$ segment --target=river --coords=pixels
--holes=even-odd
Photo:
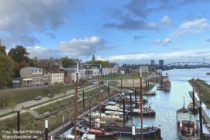
[[[200,69],[176,69],[165,71],[163,71],[164,75],[166,73],[168,74],[171,81],[171,91],[167,93],[159,90],[156,90],[156,86],[153,90],[157,92],[156,96],[148,97],[149,104],[150,104],[152,108],[156,111],[156,117],[154,118],[144,118],[144,125],[152,126],[150,125],[156,126],[161,128],[161,135],[163,139],[164,140],[179,140],[176,127],[176,110],[184,106],[184,102],[186,107],[187,106],[191,100],[190,96],[189,95],[189,91],[192,91],[192,87],[189,85],[188,81],[192,78],[199,78],[205,80],[209,83],[210,83],[210,76],[205,74],[210,71],[210,69],[206,68],[202,68]],[[127,122],[130,123],[134,124],[139,123],[139,118],[133,118],[135,119],[131,120]],[[119,137],[115,139],[122,140],[130,140],[133,138],[125,138]],[[209,109],[208,112],[210,113]]]

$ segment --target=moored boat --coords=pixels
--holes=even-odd
[[[154,91],[149,91],[151,92],[146,92],[142,95],[145,96],[155,96],[156,94],[156,92]]]
[[[170,91],[171,87],[171,83],[169,79],[167,78],[169,77],[167,77],[163,79],[162,86],[163,91]]]
[[[104,128],[91,127],[91,128],[83,126],[81,126],[77,128],[77,132],[78,131],[83,134],[87,133],[85,134],[91,134],[96,136],[97,137],[111,137],[115,135],[115,133],[114,132],[109,130],[105,130]]]
[[[156,113],[154,112],[156,111],[150,108],[143,108],[142,111],[143,116],[152,117],[154,117]],[[133,109],[132,114],[135,115],[139,115],[140,113],[140,109]],[[131,112],[130,111],[130,113],[131,113]]]
[[[182,108],[178,110],[177,110],[176,114],[177,126],[177,130],[180,138],[184,140],[199,140],[199,136],[198,138],[197,133],[196,122],[194,116],[187,110],[189,109],[187,109],[183,107],[184,108]]]
[[[82,137],[81,136],[81,140],[96,140],[96,136],[94,134],[90,134],[84,133]]]

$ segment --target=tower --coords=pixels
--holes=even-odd
[[[93,52],[92,61],[95,61],[95,56]]]
[[[160,59],[162,60],[159,60],[159,68],[162,69],[163,69],[164,65],[164,60]]]

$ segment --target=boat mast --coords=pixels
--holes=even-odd
[[[142,109],[143,107],[142,106],[143,102],[142,89],[142,76],[141,67],[140,70],[140,114],[141,128],[141,140],[143,140],[144,139],[143,134],[143,113]]]
[[[78,78],[79,68],[79,64],[77,61],[77,65],[76,78],[76,83],[75,90],[74,105],[75,105],[74,108],[74,140],[78,139],[77,138],[77,128],[76,130],[77,126],[77,100],[78,96],[77,98],[78,94]]]

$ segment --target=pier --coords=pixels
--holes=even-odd
[[[210,118],[207,112],[202,108],[202,115],[207,125],[208,130],[210,131]],[[200,106],[200,102],[195,96],[195,104],[198,108]],[[193,97],[193,93],[191,92],[189,92],[189,94],[191,97],[192,99]]]

